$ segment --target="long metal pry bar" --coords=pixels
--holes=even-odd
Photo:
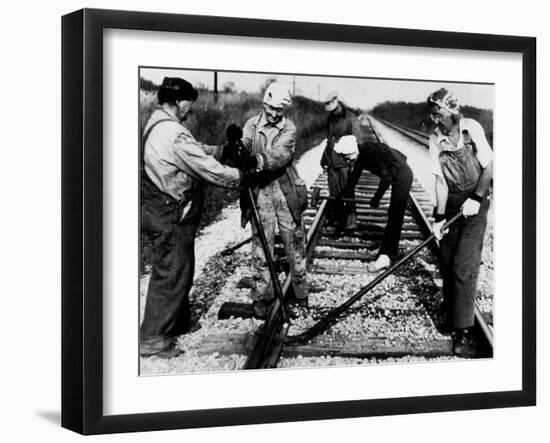
[[[264,252],[276,296],[279,300],[282,313],[285,322],[289,323],[289,317],[285,305],[282,289],[277,275],[275,269],[273,258],[271,254],[263,226],[261,221],[259,215],[252,190],[248,187],[247,191],[252,209],[252,214]]]
[[[409,260],[428,244],[436,238],[433,233],[421,243],[415,247],[404,256],[385,271],[379,275],[367,285],[351,297],[345,302],[331,310],[327,315],[311,327],[299,335],[286,337],[285,344],[298,344],[305,343],[312,339],[326,330],[345,312],[357,301],[378,284]],[[448,221],[441,229],[444,230],[461,217],[463,213],[459,212]],[[373,297],[368,301],[371,303],[375,301],[383,295]]]

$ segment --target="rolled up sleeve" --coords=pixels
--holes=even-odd
[[[477,149],[476,156],[482,168],[487,167],[492,160],[493,162],[493,151],[490,146],[485,135],[485,133],[482,127],[478,122],[474,120],[470,120],[468,129]]]

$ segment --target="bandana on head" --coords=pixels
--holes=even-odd
[[[456,98],[453,93],[444,88],[442,88],[430,94],[427,100],[429,105],[437,105],[441,108],[445,109],[451,113],[451,114],[456,115],[460,113],[460,107]]]
[[[334,147],[334,152],[341,154],[347,155],[351,155],[357,153],[358,153],[358,146],[356,137],[353,135],[346,135],[341,137]]]

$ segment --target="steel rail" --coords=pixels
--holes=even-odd
[[[403,126],[383,119],[377,119],[377,120],[402,134],[409,138],[426,147],[429,147],[428,141],[430,136],[427,135]],[[369,119],[374,117],[369,116]]]

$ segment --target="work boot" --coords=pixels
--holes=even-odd
[[[150,357],[156,354],[170,345],[170,340],[162,337],[152,337],[154,338],[142,339],[140,341],[139,348],[139,352],[141,357]]]
[[[378,258],[373,262],[369,263],[368,267],[368,271],[372,273],[374,273],[379,272],[386,269],[390,267],[391,263],[389,256],[384,254],[382,254],[378,256]]]
[[[177,347],[176,344],[172,344],[170,347],[163,350],[154,355],[156,357],[163,359],[167,359],[176,358],[185,353],[186,352],[182,350]]]
[[[237,284],[236,287],[240,289],[243,288],[248,288],[248,289],[252,288],[254,284],[253,281],[252,277],[248,276],[244,276],[246,277],[241,278]]]
[[[320,284],[314,283],[309,283],[308,286],[308,292],[311,293],[318,293],[323,292],[326,288],[319,285]]]
[[[334,234],[336,231],[336,226],[332,225],[329,225],[324,227],[324,231],[328,234]]]
[[[177,357],[181,355],[185,352],[177,347],[177,343],[175,338],[173,338],[164,347],[160,348],[152,346],[147,343],[142,343],[140,346],[140,357],[157,357],[163,359],[168,359]]]
[[[289,298],[288,303],[291,306],[301,307],[304,308],[308,308],[308,297],[298,298],[297,298],[293,296]]]
[[[254,315],[256,318],[265,320],[266,319],[271,307],[272,303],[272,301],[271,301],[258,300],[253,302],[252,306],[254,311]]]
[[[263,320],[267,320],[273,304],[276,300],[269,301],[265,301],[259,300],[261,301],[254,301],[253,304],[254,317]],[[285,306],[285,310],[288,315],[288,317],[292,319],[297,318],[298,314],[294,310],[290,308],[288,304]]]
[[[466,358],[473,358],[476,354],[476,347],[471,329],[472,328],[464,328],[456,330],[455,335],[453,338],[453,352],[456,356]]]

